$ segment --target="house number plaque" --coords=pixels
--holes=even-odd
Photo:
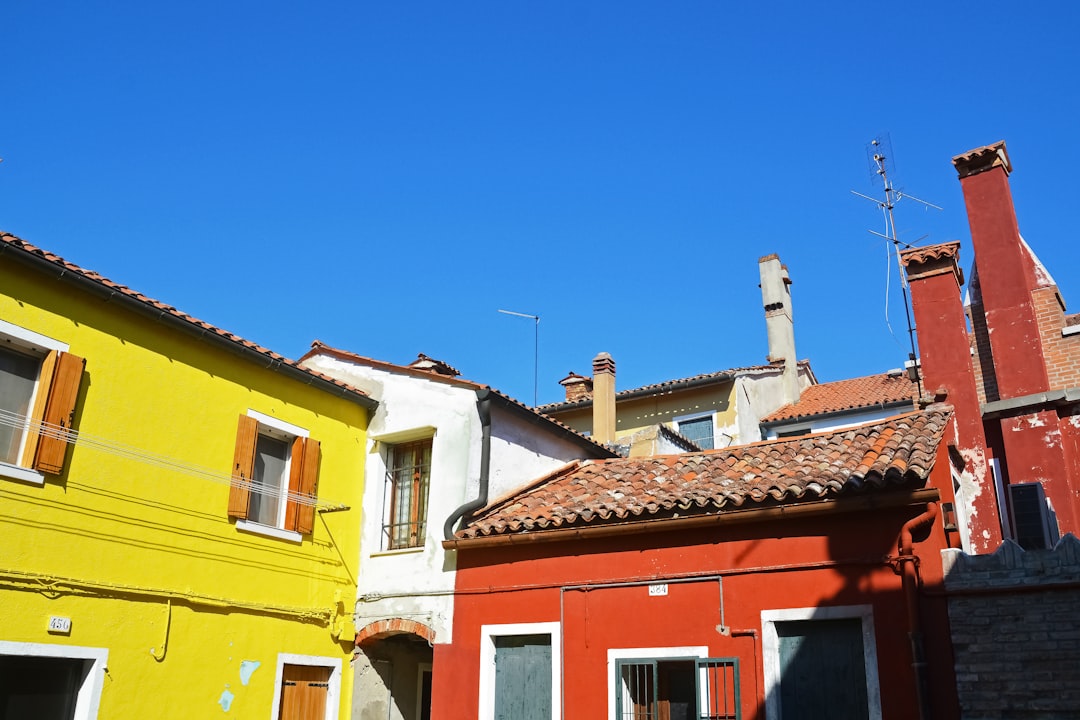
[[[650,597],[668,596],[668,585],[664,583],[662,584],[652,584],[648,586],[649,594]]]
[[[59,633],[66,634],[71,632],[71,619],[67,617],[57,616],[51,616],[48,623],[48,632],[53,633]]]

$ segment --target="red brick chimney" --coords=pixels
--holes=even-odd
[[[571,371],[568,375],[558,382],[565,388],[565,402],[574,402],[582,400],[588,400],[592,398],[593,384],[592,379],[575,373]]]
[[[1035,296],[1056,295],[1056,289],[1038,277],[1034,257],[1021,239],[1008,180],[1012,167],[1003,141],[956,156],[952,161],[959,175],[971,231],[982,306],[980,319],[973,317],[973,327],[981,333],[979,321],[985,319],[985,333],[977,339],[988,339],[990,359],[985,357],[985,343],[980,348],[982,366],[991,364],[996,383],[997,398],[986,398],[987,433],[1000,427],[1000,453],[1008,484],[1040,483],[1054,508],[1062,531],[1080,530],[1076,509],[1078,493],[1069,486],[1080,485],[1080,472],[1074,452],[1065,452],[1064,445],[1075,446],[1078,439],[1074,425],[1046,400],[1051,387],[1046,344],[1061,344],[1060,329],[1056,337],[1041,334]],[[979,308],[972,304],[973,316]]]
[[[1002,540],[999,511],[992,472],[988,464],[988,452],[960,288],[963,282],[963,275],[958,265],[960,242],[951,242],[922,248],[901,251],[901,261],[906,269],[921,354],[920,362],[924,394],[939,397],[954,407],[955,445],[964,461],[960,498],[954,498],[953,487],[939,487],[943,497],[955,500],[965,548],[975,553],[986,553],[994,550]]]
[[[1002,400],[1046,391],[1049,387],[1038,323],[1031,294],[1037,285],[1032,257],[1023,249],[1008,180],[1012,168],[1003,141],[953,157],[952,161],[959,175],[967,210],[987,329],[991,346],[998,391]]]
[[[616,426],[615,378],[615,362],[608,353],[602,352],[593,359],[593,419],[592,436],[594,440],[602,444],[615,442]]]

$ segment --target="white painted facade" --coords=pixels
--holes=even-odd
[[[789,422],[775,424],[768,428],[766,439],[777,439],[781,433],[799,432],[806,434],[838,430],[887,419],[911,410],[911,403],[897,404],[883,408],[878,407],[848,410],[841,413],[830,413],[804,420],[800,419],[794,419]]]
[[[482,428],[477,406],[477,390],[483,386],[448,377],[378,362],[355,361],[316,349],[302,360],[302,365],[366,391],[379,405],[369,424],[362,515],[363,519],[355,622],[358,630],[377,620],[399,618],[419,622],[434,630],[436,644],[452,642],[456,553],[442,548],[444,522],[458,507],[478,497],[482,446]],[[492,403],[488,502],[573,461],[591,455],[583,440],[574,441],[566,431],[558,432],[554,424],[523,407],[508,409],[503,401]],[[430,484],[428,499],[426,537],[422,547],[388,551],[382,530],[385,507],[387,447],[392,444],[432,437]],[[603,452],[597,447],[593,457]]]

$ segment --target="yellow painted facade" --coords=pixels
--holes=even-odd
[[[349,717],[352,677],[349,666],[354,630],[348,617],[355,602],[367,422],[371,405],[349,391],[334,392],[176,328],[174,318],[156,319],[130,310],[127,302],[110,301],[0,254],[0,329],[21,328],[67,345],[70,353],[86,359],[72,422],[79,438],[69,446],[63,471],[35,483],[0,462],[0,657],[85,657],[75,718],[276,718],[283,665],[329,667],[330,708],[320,717]],[[262,526],[227,516],[239,416],[252,412],[302,429],[321,443],[313,532],[262,531]],[[50,618],[70,619],[70,631],[49,631]]]

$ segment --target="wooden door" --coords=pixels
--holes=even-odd
[[[324,667],[286,664],[283,668],[281,694],[279,709],[279,720],[323,720],[326,716],[326,708],[331,668]]]

